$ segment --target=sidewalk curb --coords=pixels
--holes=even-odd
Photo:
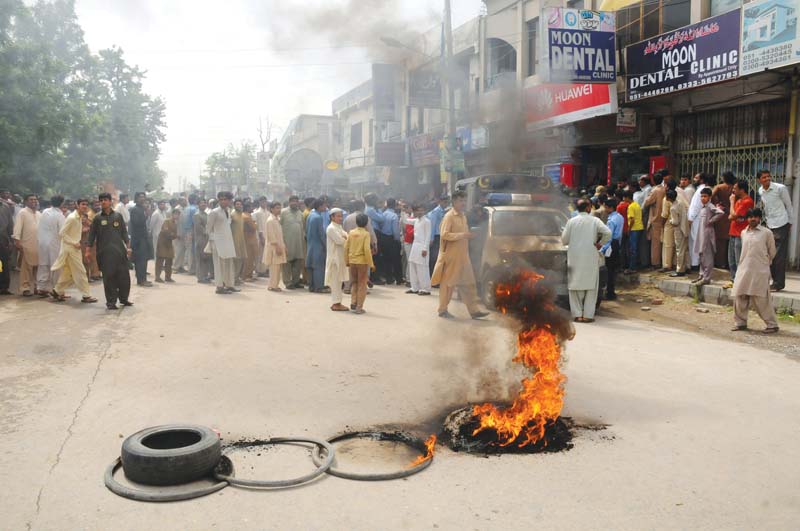
[[[627,277],[628,283],[654,286],[667,295],[694,298],[701,302],[723,306],[733,306],[733,301],[730,290],[718,285],[707,285],[700,288],[686,281],[659,278],[649,274],[642,274],[634,276]],[[800,297],[787,296],[780,293],[772,293],[773,305],[776,310],[782,309],[791,310],[796,313],[800,313]]]

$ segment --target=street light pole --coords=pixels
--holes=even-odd
[[[451,77],[453,66],[453,40],[452,25],[451,4],[451,0],[445,0],[444,12],[445,56],[444,80],[447,97],[447,110],[446,129],[447,137],[445,143],[445,150],[448,157],[452,162],[452,153],[455,149],[456,135],[455,92]],[[452,195],[455,190],[455,180],[453,168],[451,166],[448,178],[448,186],[449,194]]]

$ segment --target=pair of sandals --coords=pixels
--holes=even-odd
[[[64,302],[70,298],[64,294],[59,294],[53,289],[49,294],[56,302]],[[87,297],[82,297],[81,303],[86,304],[95,303],[99,300],[93,297],[89,296]]]
[[[595,319],[590,319],[581,317],[577,317],[573,320],[576,322],[581,323],[594,323],[595,321]]]
[[[771,327],[769,328],[765,328],[761,333],[765,335],[775,334],[779,332],[779,327]],[[749,331],[749,328],[746,326],[735,326],[730,330],[733,332],[745,331]]]

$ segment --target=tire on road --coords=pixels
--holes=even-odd
[[[191,482],[209,475],[220,460],[221,456],[221,442],[216,433],[209,428],[195,425],[174,424],[147,428],[128,437],[122,444],[121,455],[122,466],[126,477],[133,482],[147,485],[162,486],[177,485]]]

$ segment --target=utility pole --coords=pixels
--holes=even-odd
[[[453,40],[451,6],[451,0],[445,0],[444,13],[445,53],[445,67],[444,78],[448,109],[446,124],[445,152],[452,165],[452,154],[455,149],[456,139],[455,91],[452,80],[453,60]],[[448,174],[448,186],[449,194],[452,195],[455,190],[455,176],[451,166],[451,170]]]

